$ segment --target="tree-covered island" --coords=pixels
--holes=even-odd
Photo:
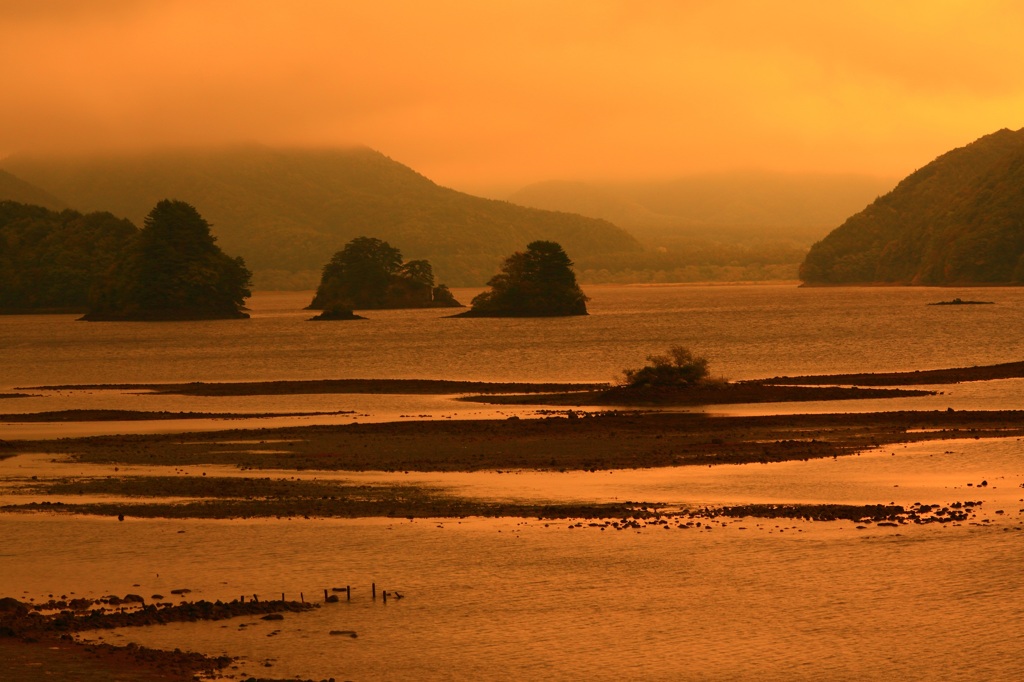
[[[89,312],[81,319],[93,321],[139,320],[143,321],[229,319],[247,318],[243,303],[250,295],[251,274],[242,259],[229,257],[216,244],[208,223],[193,206],[181,201],[163,200],[146,217],[144,227],[92,291]]]
[[[89,292],[116,260],[119,254],[139,231],[132,223],[105,212],[84,214],[71,210],[54,211],[43,207],[10,201],[0,201],[0,313],[81,313],[87,311]]]
[[[308,309],[325,311],[332,314],[326,318],[318,315],[318,319],[359,319],[345,315],[353,310],[462,307],[444,284],[436,285],[431,264],[425,260],[404,261],[400,250],[379,239],[368,237],[357,237],[346,244],[342,250],[337,252],[323,268],[320,284]]]
[[[586,304],[588,298],[579,287],[572,268],[573,264],[561,246],[556,242],[539,240],[529,243],[525,252],[517,252],[506,258],[499,273],[488,281],[491,290],[480,294],[473,299],[471,309],[456,317],[546,317],[588,315]]]

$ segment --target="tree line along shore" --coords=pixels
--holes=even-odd
[[[162,200],[148,213],[141,230],[104,212],[84,215],[71,211],[57,212],[9,201],[0,201],[0,242],[6,246],[0,253],[0,313],[83,312],[85,321],[175,321],[246,318],[245,300],[251,296],[252,274],[241,257],[227,256],[216,243],[209,224],[194,207],[180,200]],[[335,321],[363,319],[353,311],[404,308],[463,308],[445,284],[436,284],[432,265],[425,259],[404,260],[399,249],[380,239],[362,236],[352,239],[324,265],[319,286],[308,309],[323,311],[312,320]],[[488,281],[489,290],[477,296],[462,317],[539,317],[585,315],[587,298],[577,284],[572,262],[557,242],[536,240],[506,258],[497,274]]]

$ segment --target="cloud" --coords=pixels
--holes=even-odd
[[[309,145],[368,144],[447,184],[516,183],[551,177],[649,177],[739,167],[896,173],[908,171],[947,149],[1001,127],[1020,127],[1007,113],[1022,110],[1024,91],[1015,70],[1022,61],[1021,12],[1014,3],[918,2],[893,3],[627,2],[345,2],[151,2],[125,0],[104,2],[0,2],[0,63],[6,64],[0,122],[0,150],[128,148],[249,142]]]

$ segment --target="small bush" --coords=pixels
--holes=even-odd
[[[689,349],[681,346],[672,346],[665,355],[647,355],[649,364],[641,368],[624,370],[625,382],[628,387],[661,386],[691,386],[704,382],[709,375],[708,362],[706,358],[694,355]]]

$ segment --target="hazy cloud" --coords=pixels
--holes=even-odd
[[[1024,83],[1016,72],[1024,57],[1022,10],[1010,2],[652,2],[374,2],[112,1],[94,3],[0,0],[0,63],[5,64],[0,112],[0,153],[28,149],[96,149],[251,141],[299,145],[368,144],[442,182],[459,186],[521,183],[549,177],[615,178],[650,177],[740,167],[806,171],[825,170],[903,174],[946,150],[1002,127],[1020,128]]]

